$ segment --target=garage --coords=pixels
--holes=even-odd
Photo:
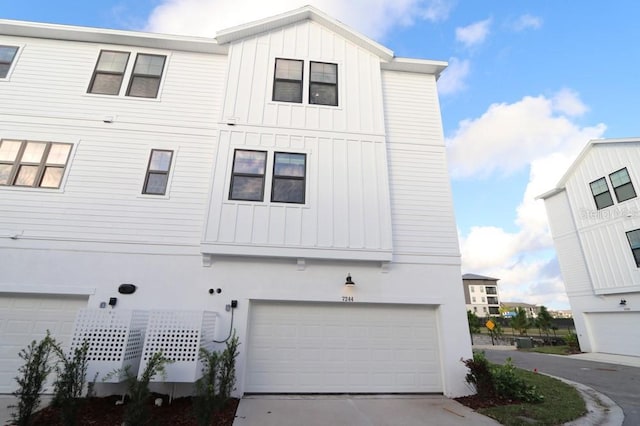
[[[250,304],[245,393],[442,393],[442,385],[435,306],[421,305],[276,302],[255,301]]]
[[[607,312],[605,313],[590,313],[586,314],[587,324],[592,341],[592,348],[594,352],[599,352],[632,356],[638,356],[640,353],[640,329],[637,324],[640,324],[640,312]]]
[[[17,370],[22,364],[22,360],[18,357],[19,352],[34,340],[39,340],[45,336],[47,329],[51,331],[52,336],[61,343],[66,344],[73,330],[74,323],[77,310],[87,305],[87,296],[77,296],[31,295],[4,294],[0,296],[0,393],[12,393],[16,388],[15,378],[17,374]]]

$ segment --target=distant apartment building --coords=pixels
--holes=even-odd
[[[481,317],[492,316],[500,316],[500,303],[498,291],[498,279],[470,273],[462,275],[463,281],[466,309]]]
[[[531,304],[520,302],[503,302],[499,305],[502,309],[504,317],[511,317],[515,315],[517,308],[522,308],[526,312],[527,318],[537,318],[539,310],[539,306]]]

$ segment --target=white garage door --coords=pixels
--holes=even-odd
[[[73,297],[44,295],[40,296],[27,295],[0,295],[0,393],[12,393],[16,388],[15,378],[17,374],[17,370],[23,363],[17,354],[34,340],[40,341],[46,334],[47,329],[51,331],[51,335],[58,341],[64,344],[68,343],[73,327],[77,310],[87,305],[87,297]]]
[[[266,393],[391,393],[442,392],[435,310],[431,307],[415,305],[394,305],[335,303],[318,303],[252,302],[250,307],[249,334],[247,352],[247,375],[245,381],[245,392]]]
[[[634,356],[640,356],[640,312],[610,312],[608,313],[590,313],[586,315],[587,319],[587,323],[592,339],[593,348],[594,352],[598,352]]]

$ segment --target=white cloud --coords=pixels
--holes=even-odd
[[[528,14],[524,14],[519,17],[510,25],[513,30],[518,31],[523,31],[527,29],[538,29],[542,26],[543,22],[542,18]]]
[[[456,40],[462,43],[467,47],[471,47],[483,43],[490,32],[491,18],[471,24],[465,27],[459,27],[455,29]]]
[[[498,226],[479,226],[471,228],[468,234],[460,237],[464,271],[483,274],[500,278],[501,299],[539,304],[554,308],[566,308],[568,304],[561,278],[558,271],[550,275],[549,254],[553,247],[543,202],[534,198],[553,188],[579,152],[590,139],[602,137],[606,128],[604,124],[584,128],[572,121],[571,117],[587,110],[577,93],[564,89],[550,99],[543,96],[524,98],[512,104],[494,104],[479,118],[461,122],[453,137],[448,140],[451,167],[458,178],[485,176],[498,172],[504,175],[529,167],[529,180],[521,201],[515,210],[515,223],[518,228],[516,232],[508,232]]]
[[[589,140],[601,136],[605,127],[601,124],[591,127],[582,127],[571,121],[571,117],[561,114],[571,106],[571,111],[575,112],[582,108],[586,111],[586,106],[580,107],[581,103],[575,93],[571,102],[566,100],[567,94],[564,90],[558,99],[566,99],[561,102],[541,96],[533,97],[528,96],[512,104],[492,104],[480,118],[463,120],[452,137],[447,139],[452,173],[454,177],[460,178],[474,176],[486,177],[498,173],[507,175],[527,167],[533,160],[558,151],[564,152],[571,147],[582,146]]]
[[[466,88],[466,79],[470,71],[470,60],[463,60],[453,57],[449,61],[449,65],[438,80],[438,91],[440,95],[447,95],[459,92]]]
[[[274,0],[257,2],[253,0],[164,0],[151,13],[145,29],[154,32],[204,36],[213,37],[217,31],[296,9],[309,4],[366,35],[375,39],[384,36],[392,27],[412,25],[416,20],[440,21],[446,19],[453,4],[453,0],[352,0],[347,2],[342,0]]]

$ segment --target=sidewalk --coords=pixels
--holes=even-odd
[[[606,363],[629,366],[634,367],[640,368],[640,357],[629,356],[600,353],[592,352],[594,353],[585,353],[570,355],[568,357],[582,360]]]

